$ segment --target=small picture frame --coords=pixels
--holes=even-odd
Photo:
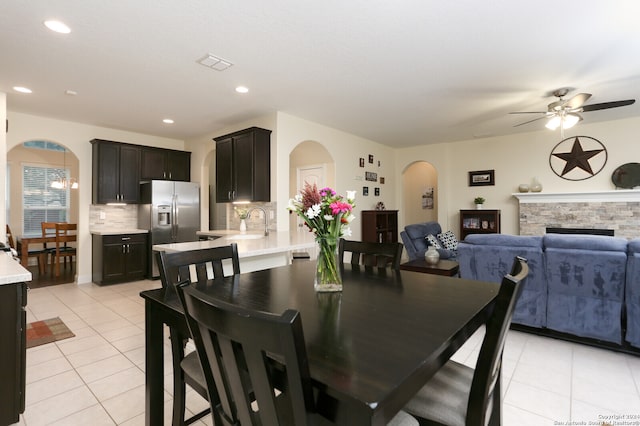
[[[491,186],[495,185],[495,177],[494,170],[484,170],[480,171],[468,171],[469,179],[469,186]]]
[[[377,187],[375,188],[374,189],[374,195],[376,196],[380,196],[380,189],[381,188]]]
[[[482,221],[482,226],[481,224],[483,230],[489,229],[489,222],[485,220],[486,221]]]
[[[381,162],[382,161],[378,160],[378,167],[381,167]]]
[[[363,189],[363,196],[368,196],[369,194],[369,188],[368,186],[364,186]]]
[[[368,181],[377,182],[377,173],[373,172],[365,172],[365,180]]]
[[[374,156],[371,154],[369,154],[368,157],[368,162],[371,164],[375,163],[374,162]]]
[[[385,179],[384,177],[380,177],[380,184],[384,184],[385,183]]]
[[[365,159],[361,157],[359,160],[359,167],[364,167],[365,165]]]

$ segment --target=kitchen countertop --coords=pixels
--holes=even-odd
[[[121,229],[105,228],[103,229],[90,229],[90,233],[94,235],[110,235],[131,234],[137,234],[148,233],[148,230],[140,229]]]
[[[238,247],[238,257],[242,258],[280,253],[288,251],[307,250],[315,247],[316,243],[312,233],[308,232],[291,233],[287,232],[270,232],[269,237],[264,237],[263,232],[247,232],[243,234],[238,231],[227,230],[198,231],[199,236],[216,236],[221,237],[214,240],[201,241],[177,243],[154,245],[153,249],[157,251],[165,251],[170,252],[196,250],[224,246],[235,242]]]
[[[32,281],[32,274],[17,261],[12,256],[10,252],[0,252],[0,285],[22,282]]]

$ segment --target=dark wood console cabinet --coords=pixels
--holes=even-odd
[[[270,201],[270,188],[271,184],[270,173],[270,130],[253,127],[241,131],[214,138],[216,145],[216,202],[223,203],[237,201]]]
[[[26,314],[25,307],[27,302],[26,283],[21,282],[0,285],[0,340],[3,344],[0,348],[0,425],[7,425],[19,422],[19,415],[25,411],[26,363]]]
[[[132,281],[143,279],[147,271],[148,259],[147,234],[92,235],[92,281],[98,284],[108,284]]]
[[[362,212],[362,241],[369,242],[398,242],[398,229],[397,210],[366,210]]]
[[[485,234],[496,233],[500,233],[500,218],[501,214],[500,210],[493,210],[477,209],[475,210],[460,210],[460,240],[464,240],[467,235],[481,233]]]

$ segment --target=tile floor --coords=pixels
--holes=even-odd
[[[31,426],[46,425],[144,425],[144,305],[139,291],[160,287],[159,281],[142,281],[103,287],[92,284],[68,284],[29,290],[27,322],[60,316],[77,337],[33,348],[27,350],[26,410],[18,424]],[[640,416],[640,357],[632,356],[518,332],[510,331],[505,349],[503,370],[504,422],[505,426],[577,424],[601,424],[606,416]],[[474,365],[483,333],[478,331],[454,356],[457,361]],[[168,361],[165,370],[165,424],[170,424],[171,366]],[[188,396],[187,407],[195,413],[208,404],[193,391]],[[167,338],[165,361],[169,359],[170,349]],[[198,424],[212,424],[208,418]]]

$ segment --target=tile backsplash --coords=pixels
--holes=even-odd
[[[90,225],[89,223],[90,230],[109,229],[115,228],[122,229],[138,229],[138,205],[125,205],[121,206],[101,205],[90,205]]]

